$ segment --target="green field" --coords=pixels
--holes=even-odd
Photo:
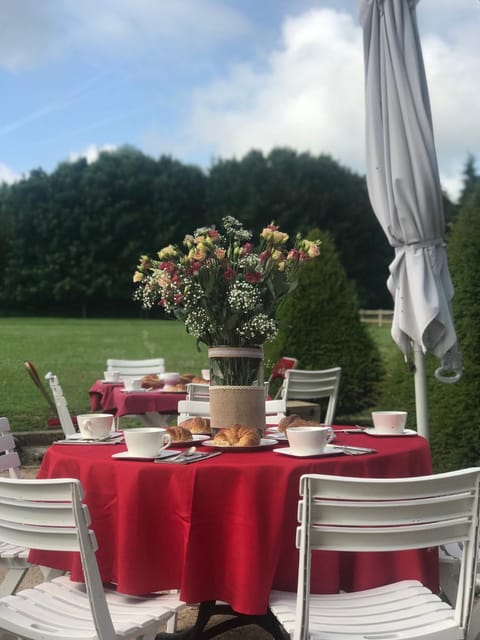
[[[193,338],[186,334],[183,324],[175,321],[148,320],[74,319],[46,318],[0,318],[0,330],[2,349],[2,357],[0,361],[0,415],[8,416],[13,431],[19,431],[44,428],[47,418],[52,415],[48,405],[29,377],[24,367],[24,361],[29,360],[35,365],[42,379],[49,370],[57,375],[64,391],[71,414],[78,414],[89,410],[88,389],[96,379],[102,378],[107,358],[137,358],[164,357],[167,370],[199,374],[201,369],[208,366],[206,347],[199,353]],[[387,328],[368,327],[377,342],[385,359],[394,347]]]

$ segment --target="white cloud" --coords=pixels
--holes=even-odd
[[[327,153],[343,164],[363,174],[365,170],[364,155],[364,79],[362,33],[355,15],[327,9],[317,9],[285,20],[280,46],[269,55],[267,67],[261,71],[252,64],[232,66],[227,76],[193,92],[190,113],[180,134],[170,138],[170,151],[184,157],[209,149],[211,155],[223,157],[240,156],[253,148],[267,152],[274,146],[286,146],[316,154]],[[471,1],[459,0],[460,20],[452,28],[452,12],[455,7],[451,0],[425,0],[424,13],[419,20],[433,114],[435,135],[442,185],[452,198],[456,198],[461,188],[461,171],[468,152],[477,153],[480,130],[478,107],[480,103],[480,57],[479,53],[480,11],[472,30]],[[445,25],[445,30],[435,35],[431,29]],[[474,47],[472,33],[476,34]]]
[[[260,72],[251,66],[245,65],[233,67],[227,77],[195,92],[190,116],[185,125],[183,145],[179,150],[186,152],[189,140],[213,149],[219,156],[242,155],[252,148],[268,151],[275,146],[287,146],[316,153],[329,153],[346,165],[362,171],[364,150],[363,66],[361,32],[356,21],[348,14],[325,9],[312,11],[285,20],[280,47],[270,55],[266,70]]]
[[[88,164],[95,162],[101,152],[110,152],[115,151],[117,147],[115,145],[107,144],[103,145],[99,147],[91,143],[84,151],[80,152],[71,152],[69,155],[69,159],[72,163],[82,158],[86,158]]]
[[[0,162],[0,183],[4,183],[11,184],[21,179],[20,175],[14,173],[9,167],[4,164]]]

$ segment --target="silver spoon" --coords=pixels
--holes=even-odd
[[[192,446],[188,448],[183,452],[173,457],[168,460],[170,462],[174,461],[178,461],[180,459],[186,458],[192,455],[196,450],[196,446]]]

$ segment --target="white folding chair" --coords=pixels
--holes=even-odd
[[[183,421],[193,417],[202,417],[209,418],[210,414],[210,405],[209,401],[201,400],[180,400],[178,403],[178,409],[177,424],[181,424]]]
[[[290,413],[296,413],[305,407],[311,406],[320,409],[318,403],[314,401],[324,398],[328,398],[328,404],[324,419],[322,421],[324,424],[331,425],[334,419],[338,397],[341,374],[341,367],[320,370],[308,370],[290,369],[285,372],[285,379],[281,394],[281,398],[285,399],[287,404],[287,411]],[[313,414],[313,417],[320,420],[320,415]]]
[[[76,430],[64,396],[63,391],[59,383],[57,376],[50,372],[45,375],[45,379],[48,380],[52,394],[60,424],[66,438],[76,433]]]
[[[440,584],[442,595],[447,598],[451,605],[455,607],[463,552],[463,545],[460,543],[451,543],[439,546],[439,566]],[[475,596],[472,611],[471,620],[467,635],[467,640],[476,640],[480,638],[480,560],[477,564],[475,579]]]
[[[10,543],[0,540],[0,566],[8,571],[0,583],[0,597],[2,597],[13,594],[32,565],[27,561],[29,549],[14,543]],[[0,417],[0,471],[9,473],[10,478],[20,478],[20,473],[21,461],[15,447],[15,442],[10,427],[9,420],[5,417]],[[50,579],[61,574],[62,572],[45,567],[41,567],[42,572],[45,579]]]
[[[209,402],[209,385],[200,383],[188,383],[187,386],[187,393],[186,400],[195,401],[205,401]]]
[[[286,403],[285,399],[274,399],[272,400],[266,400],[265,404],[266,412],[266,425],[278,425],[281,420],[287,415]]]
[[[158,375],[165,372],[165,362],[164,358],[155,358],[139,360],[131,359],[115,359],[111,358],[106,360],[107,371],[118,372],[120,381],[121,380],[143,377],[145,375],[154,374]]]
[[[419,640],[458,640],[466,638],[471,614],[478,546],[480,467],[436,475],[395,479],[370,479],[311,474],[301,477],[298,513],[297,546],[299,550],[299,569],[297,593],[272,591],[270,602],[272,612],[294,640],[333,638],[341,640]],[[464,546],[457,599],[455,609],[416,580],[406,580],[359,592],[318,595],[310,594],[311,555],[314,550],[365,552],[428,548],[461,540]]]
[[[0,599],[0,628],[13,636],[35,640],[71,639],[94,640],[133,639],[152,640],[166,623],[168,632],[174,630],[176,613],[186,606],[173,594],[153,594],[148,597],[136,597],[123,595],[113,590],[104,590],[95,555],[97,545],[94,532],[90,528],[89,510],[83,502],[83,493],[80,481],[73,479],[34,480],[0,479],[0,536],[9,542],[18,542],[38,549],[80,552],[85,584],[73,583],[65,576]]]

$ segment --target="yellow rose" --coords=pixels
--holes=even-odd
[[[135,283],[141,282],[144,278],[144,274],[138,271],[134,272],[133,281]]]
[[[176,254],[176,248],[172,245],[171,244],[166,247],[165,247],[158,252],[158,256],[160,260],[163,260],[170,257],[174,257]]]

